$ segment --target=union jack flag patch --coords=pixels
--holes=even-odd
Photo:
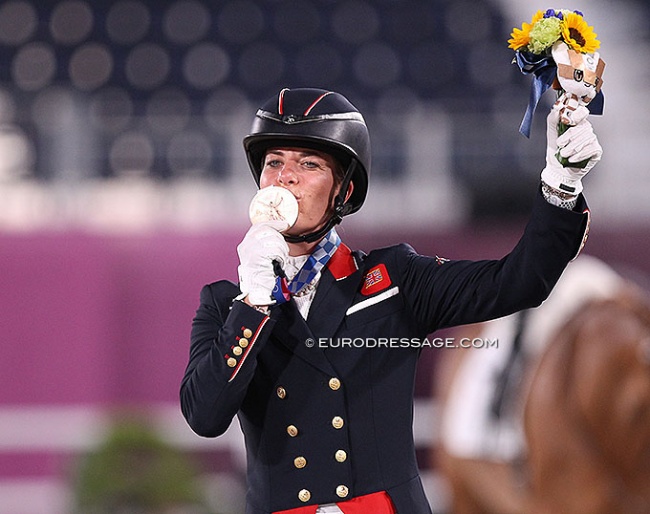
[[[384,264],[379,264],[379,265],[371,269],[364,278],[364,283],[362,287],[361,293],[367,296],[388,288],[391,284],[391,280]]]

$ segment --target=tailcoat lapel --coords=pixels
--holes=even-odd
[[[295,355],[306,361],[317,368],[326,373],[332,375],[334,371],[325,356],[322,349],[318,347],[318,342],[316,338],[300,313],[294,301],[291,300],[287,302],[272,308],[272,317],[277,320],[273,330],[274,337]]]
[[[293,353],[317,368],[329,374],[333,374],[334,370],[325,356],[324,349],[319,347],[318,338],[332,338],[342,322],[360,284],[362,275],[350,250],[346,245],[342,244],[323,271],[306,321],[303,318],[293,300],[272,307],[272,316],[276,322],[273,332],[278,340]],[[312,347],[305,343],[311,339]]]

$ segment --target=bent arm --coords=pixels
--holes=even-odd
[[[201,293],[201,301],[192,325],[189,361],[181,384],[180,393],[181,410],[190,427],[200,436],[215,437],[225,432],[242,404],[256,367],[257,354],[270,333],[274,322],[268,317],[242,302],[232,300],[239,290],[230,282],[220,282],[204,287]]]

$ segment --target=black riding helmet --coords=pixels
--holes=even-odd
[[[326,152],[334,156],[341,164],[345,172],[340,191],[335,200],[334,212],[329,222],[318,232],[301,236],[284,236],[288,242],[314,241],[319,239],[346,215],[354,213],[361,208],[367,194],[370,165],[370,142],[368,130],[361,113],[341,94],[320,89],[301,88],[297,89],[284,89],[264,104],[257,112],[250,134],[243,139],[244,146],[250,168],[258,185],[266,152],[269,148],[287,146],[305,147]],[[350,180],[355,184],[351,197],[345,203],[345,196]]]

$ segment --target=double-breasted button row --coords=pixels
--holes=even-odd
[[[333,377],[328,381],[328,385],[331,390],[335,391],[339,390],[342,385],[340,379]],[[276,389],[276,393],[279,398],[282,399],[286,398],[287,392],[285,388],[281,385],[278,385]],[[242,339],[239,340],[239,345],[244,348],[248,343],[248,341],[244,339],[245,343],[242,346]]]
[[[340,449],[334,453],[334,458],[337,462],[342,463],[347,460],[347,451]],[[303,465],[296,464],[296,468],[301,468],[305,467],[306,463],[306,459],[301,456],[294,459],[294,464],[299,458],[301,462],[305,461]],[[292,437],[296,437],[293,434]],[[295,428],[296,427],[290,426],[291,427]],[[296,434],[297,436],[297,431]]]
[[[338,391],[342,386],[341,380],[336,377],[331,377],[327,383],[330,390],[334,391]],[[296,469],[300,469],[305,468],[308,464],[307,458],[301,455],[295,457],[293,463]],[[336,495],[340,498],[346,498],[349,494],[349,487],[341,483],[335,490]],[[335,461],[341,463],[346,462],[348,456],[346,450],[338,449],[333,456]],[[311,498],[311,492],[307,489],[301,489],[297,495],[299,500],[304,503],[309,502]],[[331,420],[332,427],[337,430],[341,429],[345,424],[344,419],[340,416],[334,416]],[[289,437],[297,437],[300,432],[296,425],[291,424],[286,427],[286,431]],[[279,399],[284,400],[287,396],[287,390],[281,385],[276,386],[276,394]]]
[[[341,429],[345,423],[342,417],[336,415],[331,421],[333,428],[337,429]],[[287,432],[290,436],[295,437],[298,433],[298,428],[294,425],[289,425],[287,428]],[[279,387],[276,392],[280,399],[284,399],[286,396],[286,391],[282,388]]]
[[[311,498],[311,492],[307,489],[301,489],[298,493],[298,499],[304,503],[308,502]],[[349,489],[346,485],[340,484],[342,485],[337,486],[336,491],[337,496],[341,498],[346,498],[349,494]]]

